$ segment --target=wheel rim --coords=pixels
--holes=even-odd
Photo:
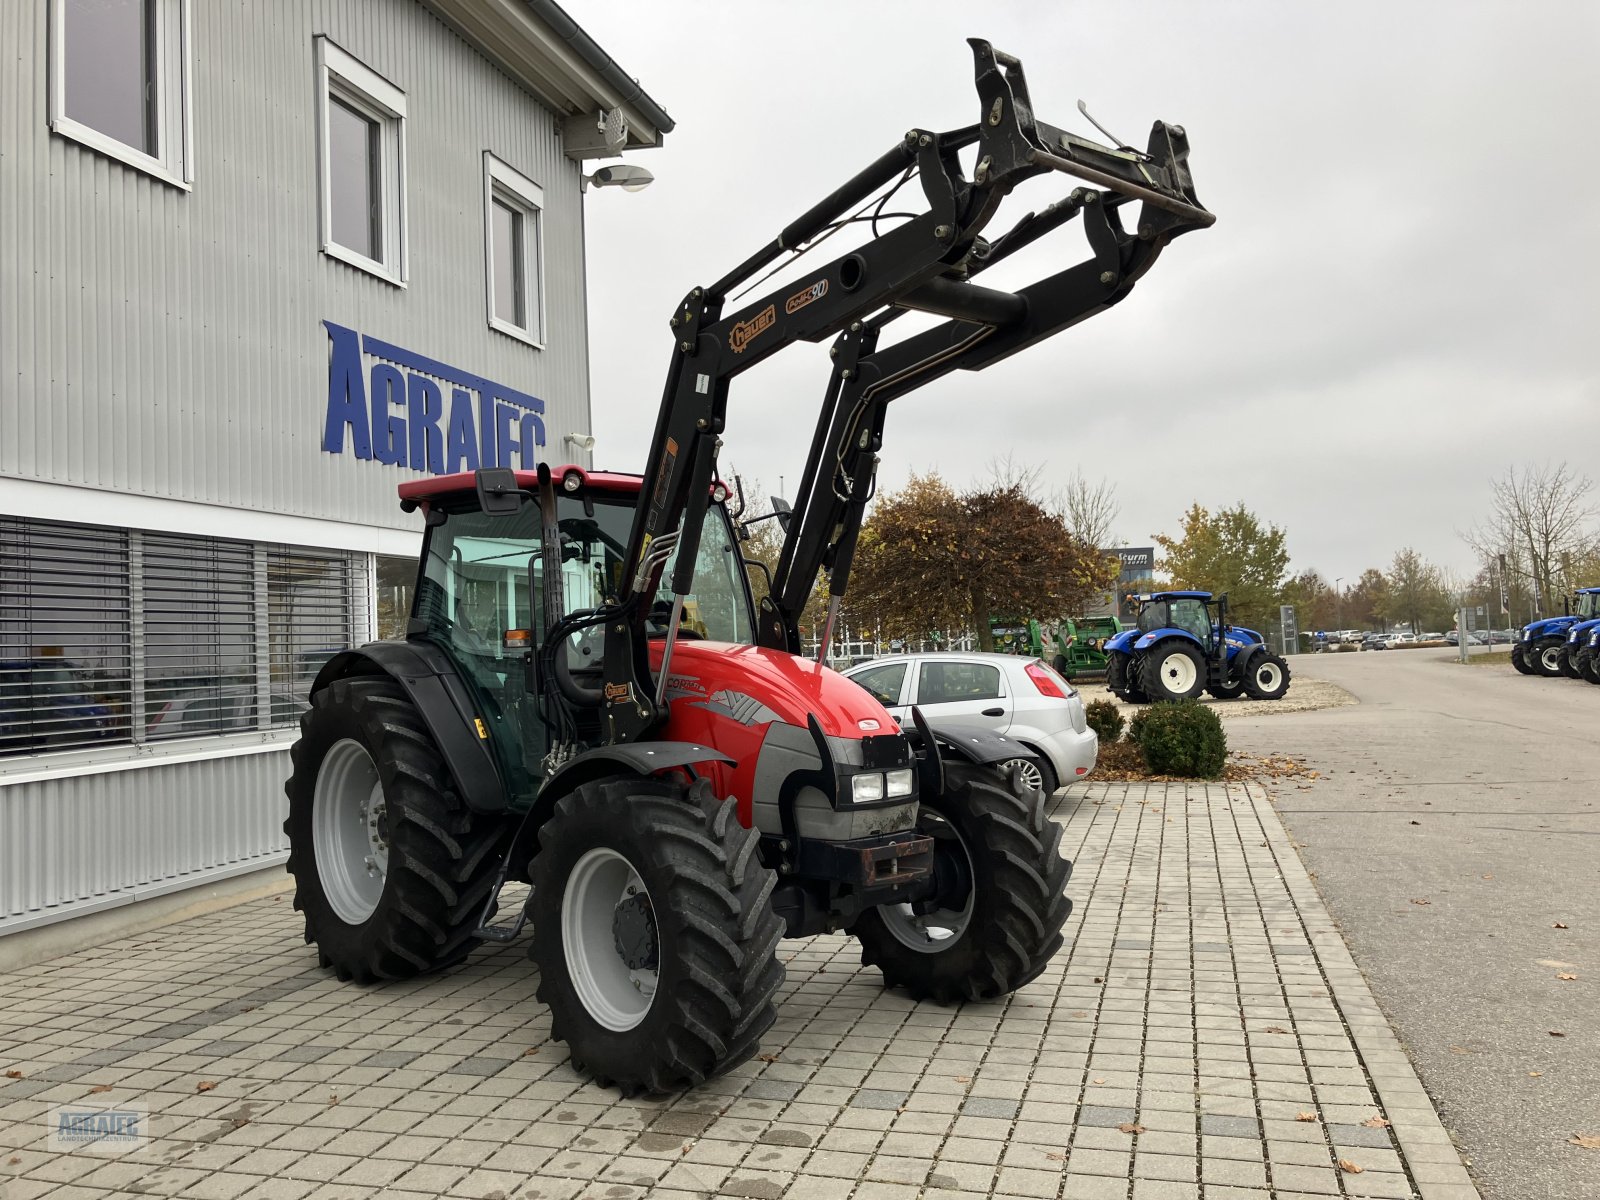
[[[1282,676],[1280,668],[1274,663],[1269,662],[1258,667],[1256,671],[1256,682],[1259,689],[1265,691],[1275,690],[1281,682]]]
[[[1008,773],[1014,768],[1025,787],[1031,790],[1043,790],[1044,782],[1042,773],[1038,766],[1032,759],[1018,758],[1004,762],[1000,766],[1002,773]]]
[[[960,939],[972,920],[976,889],[974,885],[971,856],[955,827],[924,810],[923,821],[935,821],[938,827],[935,837],[936,853],[954,854],[959,851],[960,859],[953,864],[958,872],[964,868],[968,885],[964,905],[959,909],[939,907],[925,913],[917,913],[913,904],[884,905],[878,909],[885,928],[901,943],[919,953],[935,954],[944,951]]]
[[[638,1026],[651,1009],[659,978],[659,938],[651,895],[629,860],[611,848],[599,847],[587,851],[570,870],[564,890],[561,917],[563,947],[568,974],[580,1003],[595,1021],[612,1032],[626,1032]]]
[[[1175,693],[1187,694],[1193,689],[1198,679],[1198,673],[1193,659],[1187,654],[1175,650],[1166,656],[1160,665],[1160,677],[1168,690]]]
[[[376,909],[384,890],[388,864],[389,824],[382,784],[372,757],[363,745],[352,739],[342,739],[327,751],[319,768],[313,795],[313,844],[318,875],[324,896],[337,916],[349,925],[362,925]]]
[[[1548,647],[1542,652],[1541,657],[1544,668],[1552,674],[1559,673],[1560,669],[1560,646]]]

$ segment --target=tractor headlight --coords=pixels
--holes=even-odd
[[[852,800],[857,804],[885,799],[885,778],[883,773],[877,772],[860,773],[852,777]]]
[[[891,798],[906,797],[915,793],[915,777],[913,768],[903,768],[886,772],[886,795]]]

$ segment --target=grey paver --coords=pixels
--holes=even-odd
[[[288,906],[263,900],[143,936],[138,953],[92,950],[0,980],[1,1052],[26,1066],[23,1080],[0,1080],[0,1121],[39,1131],[46,1104],[81,1097],[102,1072],[151,1099],[188,1194],[273,1197],[540,1194],[545,1198],[709,1195],[857,1200],[982,1195],[1092,1200],[1198,1200],[1260,1200],[1271,1195],[1395,1196],[1411,1163],[1426,1200],[1462,1200],[1471,1184],[1260,790],[1232,785],[1089,785],[1069,787],[1053,801],[1076,869],[1070,891],[1077,903],[1056,962],[1007,1001],[942,1010],[885,990],[845,936],[783,944],[788,976],[765,1056],[682,1097],[626,1100],[575,1075],[550,1032],[521,946],[486,948],[453,973],[374,990],[347,988],[311,967]],[[64,1189],[105,1165],[45,1153],[38,1133],[5,1185],[22,1197]],[[126,1038],[80,1018],[87,1005],[122,1014]],[[1368,1170],[1343,1176],[1334,1160],[1360,1154]],[[224,1081],[216,1093],[193,1092],[202,1077]],[[1380,1114],[1392,1128],[1361,1125]]]

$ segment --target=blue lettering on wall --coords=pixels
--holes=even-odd
[[[494,466],[534,469],[545,440],[542,399],[325,320],[330,340],[329,381],[322,447],[327,453],[344,454],[347,433],[353,456],[437,475]],[[444,395],[447,385],[450,397],[447,413]],[[368,368],[363,356],[374,360]]]

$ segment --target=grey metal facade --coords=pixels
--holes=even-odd
[[[51,522],[126,529],[127,571],[106,582],[127,616],[102,621],[104,672],[124,663],[109,736],[60,744],[0,740],[0,935],[284,861],[284,781],[294,721],[282,698],[285,679],[303,689],[307,644],[326,654],[329,640],[293,618],[304,573],[269,574],[270,553],[340,553],[351,575],[348,640],[372,636],[374,551],[411,552],[422,522],[399,511],[395,485],[422,472],[323,448],[333,352],[329,324],[544,402],[542,459],[583,462],[562,436],[590,429],[580,160],[658,143],[671,122],[648,97],[617,95],[611,59],[515,0],[158,0],[185,6],[190,134],[187,190],[51,131],[52,0],[0,2],[0,512],[37,531]],[[405,94],[405,278],[400,287],[321,252],[316,39],[325,38]],[[149,574],[136,551],[146,533],[195,535],[198,556],[219,539],[237,539],[258,566],[234,625],[255,633],[204,688],[210,709],[176,686],[165,697],[149,690],[158,665],[208,657],[146,654],[146,642],[172,636],[171,615],[142,611]],[[489,153],[541,189],[542,347],[491,329],[486,314],[485,155]],[[67,667],[83,645],[61,583],[16,543],[0,565],[0,661],[0,669]],[[160,712],[212,720],[210,738],[149,734]],[[0,686],[0,736],[16,733],[16,689]],[[238,703],[242,716],[232,724],[213,719],[217,702]],[[171,569],[203,581],[203,557]],[[206,594],[218,612],[233,601]]]
[[[395,507],[394,485],[416,472],[321,450],[330,351],[325,319],[544,399],[548,451],[561,457],[563,433],[589,429],[580,164],[563,156],[556,117],[427,9],[407,0],[292,0],[191,4],[192,191],[184,192],[49,132],[47,114],[48,33],[44,0],[0,4],[0,45],[8,48],[0,93],[0,475],[369,525],[418,528]],[[313,38],[323,34],[406,93],[408,285],[397,287],[320,253]],[[541,351],[495,331],[485,323],[483,152],[491,152],[542,186],[547,340]]]

